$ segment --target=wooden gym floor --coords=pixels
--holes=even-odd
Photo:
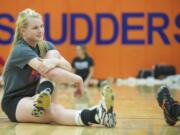
[[[117,124],[116,128],[109,129],[101,126],[86,127],[68,126],[44,124],[20,123],[14,123],[9,121],[0,108],[0,135],[59,135],[180,135],[180,121],[174,126],[168,126],[165,122],[163,116],[162,111],[157,104],[156,99],[156,95],[158,87],[147,87],[143,86],[135,87],[121,86],[117,86],[113,85],[113,89],[115,94],[115,111],[117,114]],[[89,88],[86,95],[82,99],[77,99],[73,97],[73,88],[66,88],[61,86],[57,92],[58,92],[56,99],[57,102],[62,104],[68,108],[85,108],[97,104],[99,99],[99,92],[97,88]],[[180,101],[180,90],[171,90],[171,93],[174,98]],[[0,92],[0,99],[1,99],[3,91],[1,87]]]

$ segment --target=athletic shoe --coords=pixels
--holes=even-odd
[[[167,124],[171,125],[175,125],[177,120],[173,115],[172,117],[171,110],[173,105],[177,103],[171,96],[167,87],[166,86],[162,86],[159,90],[157,95],[157,99],[159,106],[163,109],[164,117],[166,121]]]
[[[49,108],[51,101],[50,89],[48,88],[42,91],[38,94],[36,94],[33,102],[32,115],[36,117],[40,117],[44,112],[44,109],[45,111],[48,107]]]
[[[114,96],[112,90],[112,88],[107,84],[103,85],[102,85],[100,89],[101,95],[101,99],[99,103],[96,108],[97,108],[97,114],[95,115],[95,119],[98,123],[106,126],[107,127],[111,128],[116,126],[116,115],[113,111],[114,101]]]

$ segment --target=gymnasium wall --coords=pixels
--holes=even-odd
[[[45,34],[45,38],[53,42],[64,57],[71,61],[76,54],[75,45],[78,44],[86,45],[88,51],[95,61],[95,78],[106,78],[107,76],[120,77],[136,76],[139,70],[143,68],[150,68],[155,64],[171,64],[176,66],[178,74],[180,71],[180,4],[180,0],[50,0],[33,0],[29,1],[25,0],[0,0],[0,54],[5,58],[7,58],[12,40],[15,26],[15,22],[18,12],[26,8],[31,8],[41,13],[44,20],[46,33]]]

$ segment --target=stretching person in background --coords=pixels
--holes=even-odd
[[[169,90],[166,86],[162,86],[159,90],[158,94],[157,95],[157,100],[160,107],[162,108],[164,115],[165,120],[167,124],[173,126],[171,125],[175,125],[178,120],[180,120],[180,103],[174,100],[171,96]]]
[[[77,56],[73,59],[72,64],[73,72],[78,75],[82,77],[85,86],[92,85],[96,85],[98,84],[98,80],[96,80],[92,79],[92,78],[94,74],[94,62],[93,58],[90,55],[89,56],[85,47],[81,45],[80,45],[76,47],[77,52]]]
[[[16,122],[48,123],[54,122],[58,124],[67,125],[86,125],[99,124],[103,125],[107,127],[115,127],[116,123],[115,114],[113,111],[114,95],[113,97],[112,88],[108,85],[103,85],[101,88],[101,99],[98,105],[91,108],[81,110],[77,110],[65,109],[62,105],[51,102],[52,93],[54,89],[54,83],[76,83],[81,95],[83,94],[84,88],[83,81],[81,77],[71,72],[71,66],[69,62],[57,51],[51,43],[44,40],[44,27],[41,15],[33,10],[29,9],[25,9],[24,11],[20,12],[16,24],[16,29],[13,43],[11,52],[6,63],[5,68],[3,73],[4,79],[4,93],[1,104],[3,110],[11,121]]]

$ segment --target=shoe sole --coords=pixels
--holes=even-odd
[[[51,102],[51,98],[50,94],[46,91],[43,91],[40,93],[39,94],[36,98],[35,100],[36,104],[36,107],[41,108],[45,110],[48,108],[49,108]]]
[[[104,106],[107,108],[105,108],[107,112],[110,111],[112,112],[113,111],[114,101],[114,96],[112,90],[112,88],[108,85],[106,85],[102,87],[101,90],[101,97],[104,101]]]

